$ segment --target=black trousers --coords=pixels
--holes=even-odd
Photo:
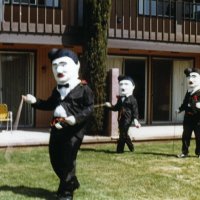
[[[130,151],[133,151],[134,150],[134,146],[129,135],[128,136],[128,131],[129,127],[127,128],[126,128],[122,127],[124,128],[119,128],[119,139],[117,145],[117,153],[123,153],[124,151],[125,144],[127,144],[128,147]]]
[[[189,148],[192,134],[193,130],[195,135],[195,140],[196,144],[195,153],[196,155],[200,155],[200,120],[197,121],[197,118],[186,118],[184,121],[183,126],[182,143],[182,153],[187,154],[189,153]]]
[[[76,175],[76,160],[78,151],[82,142],[83,141],[79,138],[75,137],[76,136],[69,137],[67,132],[64,130],[58,130],[52,129],[50,137],[49,148],[49,150],[50,160],[54,171],[59,178],[60,179],[60,183],[58,189],[58,193],[62,195],[66,192],[72,192],[79,187],[79,183],[77,178]]]

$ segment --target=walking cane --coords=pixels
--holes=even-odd
[[[174,125],[174,129],[173,142],[173,155],[174,153],[174,143],[176,134],[176,130],[177,116],[177,112],[175,112],[175,118]]]
[[[21,100],[17,113],[15,121],[13,127],[13,131],[17,130],[19,122],[19,121],[21,114],[23,103],[23,98],[21,98]],[[7,145],[6,150],[4,155],[6,160],[9,161],[10,161],[10,159],[12,151],[12,145]],[[12,135],[11,136],[12,138]]]
[[[106,103],[102,103],[94,105],[94,108],[97,108],[102,107],[106,105]]]

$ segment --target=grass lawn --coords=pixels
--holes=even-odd
[[[190,151],[190,157],[183,159],[176,158],[176,154],[180,153],[181,145],[180,141],[157,142],[135,143],[135,152],[129,152],[127,148],[124,154],[115,154],[116,144],[82,145],[78,155],[77,164],[77,173],[81,186],[75,193],[75,200],[200,200],[200,160],[194,154],[195,141],[192,141]],[[11,200],[38,199],[55,200],[54,193],[57,189],[58,184],[58,180],[53,171],[49,162],[48,147],[34,147],[30,148],[16,148],[11,150],[10,159],[5,159],[5,149],[0,149],[0,200]]]

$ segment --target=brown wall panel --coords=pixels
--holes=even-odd
[[[45,99],[52,94],[50,93],[55,85],[55,82],[52,73],[51,68],[51,64],[48,59],[48,53],[51,48],[52,47],[41,47],[37,49],[37,53],[36,58],[37,62],[36,69],[36,95],[38,98]],[[49,122],[52,116],[52,112],[45,111],[41,111],[37,110],[36,113],[36,127],[41,127],[48,126],[49,124]]]

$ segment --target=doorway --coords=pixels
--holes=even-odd
[[[183,121],[184,112],[178,115],[175,114],[175,110],[177,110],[181,105],[187,90],[187,84],[185,76],[184,71],[187,67],[193,67],[193,60],[191,59],[185,60],[187,59],[178,59],[152,58],[151,64],[152,74],[151,78],[152,82],[151,94],[151,113],[152,123],[166,123],[173,122],[179,123]]]
[[[132,59],[125,59],[124,64],[124,74],[129,76],[132,78],[133,78],[135,84],[134,95],[137,101],[138,105],[139,113],[139,117],[140,121],[142,121],[146,122],[146,116],[145,112],[146,108],[146,70],[146,59],[144,58],[135,58],[134,60]]]
[[[34,94],[34,54],[32,53],[10,52],[3,52],[1,53],[0,54],[0,102],[8,105],[9,110],[13,112],[13,119],[15,120],[19,105],[21,101],[21,95],[31,93],[29,94]],[[29,127],[33,126],[33,110],[30,105],[24,103],[23,106],[19,123],[19,126],[24,127]]]
[[[152,62],[152,121],[168,121],[170,120],[171,108],[170,110],[171,104],[171,78],[173,62],[172,60],[167,60],[153,59]]]

